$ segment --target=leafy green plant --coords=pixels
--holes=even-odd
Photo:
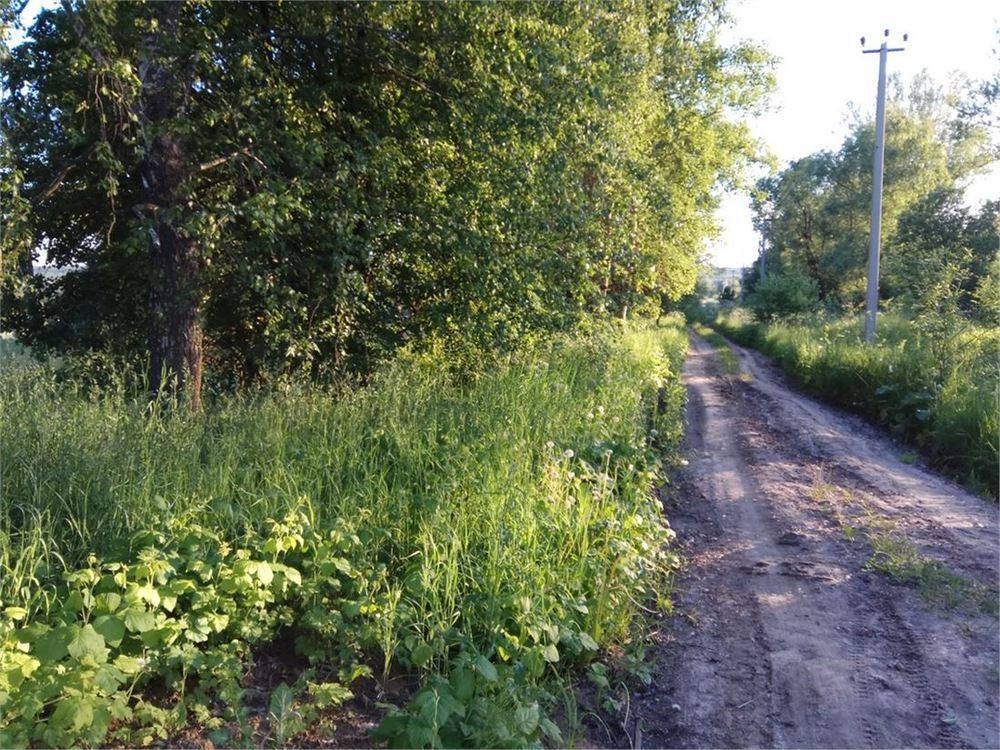
[[[680,438],[684,391],[678,380],[686,338],[680,320],[669,319],[663,327],[598,328],[590,334],[546,341],[474,379],[454,375],[426,353],[409,354],[362,388],[330,392],[302,384],[248,397],[219,397],[201,418],[147,411],[124,390],[96,393],[50,377],[40,365],[1,373],[5,427],[0,436],[5,455],[0,560],[14,575],[0,581],[0,746],[164,743],[192,724],[221,741],[286,743],[348,698],[356,679],[408,670],[418,686],[378,731],[388,741],[501,746],[560,742],[549,712],[559,709],[572,673],[606,649],[628,641],[642,625],[642,608],[665,597],[676,558],[654,489]],[[277,640],[292,646],[304,672],[271,690],[262,726],[254,730],[243,680],[256,654]]]
[[[748,305],[758,319],[765,322],[781,317],[815,310],[819,304],[819,291],[816,282],[807,276],[787,269],[784,273],[771,275],[758,284],[747,300]]]

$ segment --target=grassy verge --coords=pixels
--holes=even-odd
[[[704,339],[715,348],[717,355],[719,366],[724,373],[732,375],[739,373],[739,363],[733,351],[723,337],[718,333],[703,323],[696,322],[691,325],[696,333]]]
[[[975,491],[997,499],[1000,460],[1000,405],[998,401],[998,366],[1000,362],[1000,332],[970,325],[953,334],[925,329],[901,317],[888,315],[879,318],[879,339],[873,347],[862,342],[863,321],[856,317],[764,324],[752,322],[743,310],[732,310],[718,315],[714,326],[738,342],[758,348],[791,374],[805,389],[833,403],[852,410],[889,429],[897,437],[919,448],[934,464]]]
[[[548,714],[566,695],[567,672],[630,640],[674,565],[669,531],[652,490],[680,437],[684,393],[678,377],[686,336],[679,319],[666,327],[611,331],[548,342],[471,381],[451,377],[435,355],[404,357],[364,388],[331,392],[307,386],[247,396],[216,397],[201,419],[156,412],[121,388],[94,392],[56,380],[41,366],[0,369],[0,746],[146,745],[192,727],[215,744],[285,744],[298,735],[322,733],[327,710],[348,699],[355,679],[385,687],[394,673],[411,675],[416,689],[384,718],[377,736],[392,745],[514,746],[566,741]],[[295,654],[298,676],[269,690],[266,715],[254,717],[243,681],[256,653],[274,643]]]

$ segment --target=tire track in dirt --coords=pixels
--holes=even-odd
[[[638,701],[646,747],[999,747],[997,615],[932,613],[911,590],[862,569],[870,551],[859,541],[851,542],[812,495],[817,475],[834,478],[846,497],[892,515],[917,535],[923,549],[945,550],[948,564],[995,585],[998,565],[996,509],[928,473],[898,462],[887,443],[857,422],[790,391],[754,353],[736,350],[753,379],[748,383],[718,374],[713,350],[696,335],[684,374],[689,393],[686,453],[689,462],[678,489],[664,501],[688,561],[675,598],[680,615],[670,619],[660,636],[660,659],[653,685]]]

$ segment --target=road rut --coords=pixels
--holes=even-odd
[[[865,423],[791,391],[780,374],[762,355],[734,346],[744,378],[719,374],[713,348],[694,334],[684,376],[689,396],[685,450],[688,464],[678,485],[664,495],[667,515],[683,543],[687,566],[680,576],[675,597],[678,613],[665,622],[657,638],[658,661],[651,688],[635,700],[643,747],[817,747],[840,748],[927,747],[1000,747],[997,588],[1000,553],[997,507],[922,468],[901,462],[895,447]],[[891,539],[921,562],[933,560],[939,586],[922,591],[868,565],[876,538]]]

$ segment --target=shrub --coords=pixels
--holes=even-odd
[[[759,321],[770,321],[776,318],[812,311],[818,307],[819,301],[818,287],[813,279],[794,271],[789,270],[779,274],[771,275],[757,285],[754,291],[749,297],[748,304]]]

